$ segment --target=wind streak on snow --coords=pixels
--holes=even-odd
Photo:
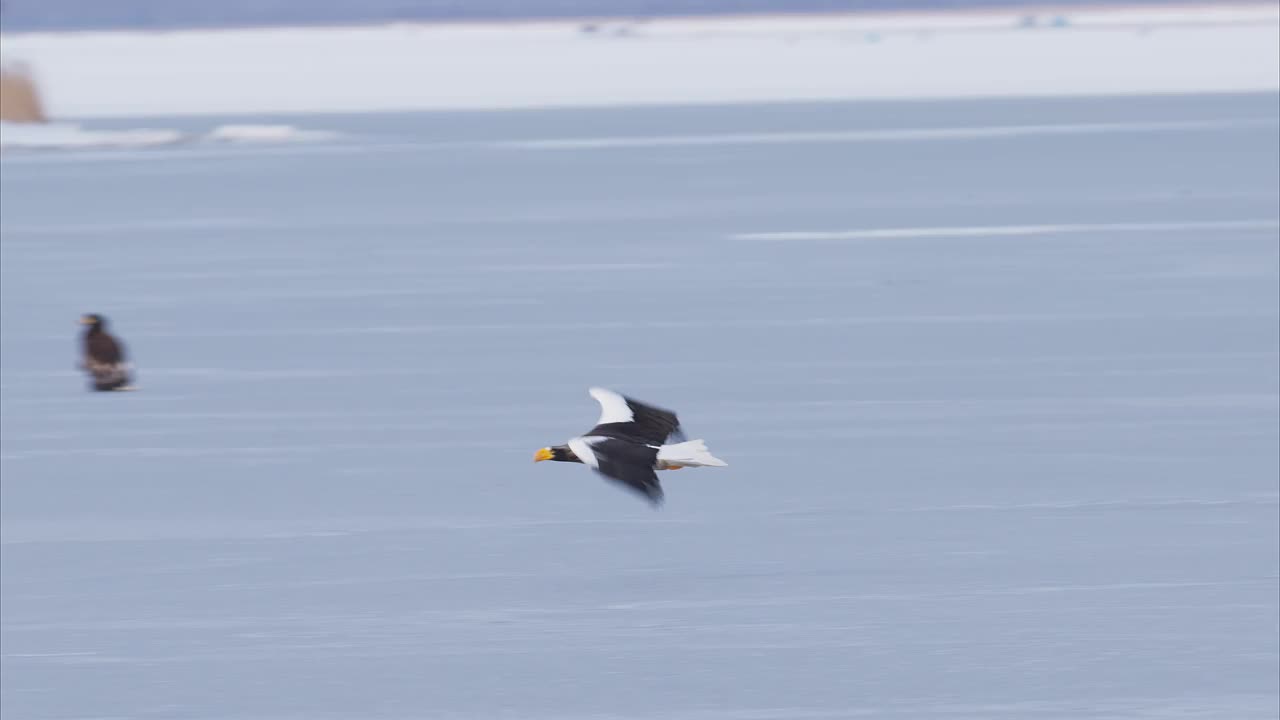
[[[1075,135],[1240,129],[1275,127],[1280,121],[1276,118],[1244,118],[1201,121],[1128,122],[985,126],[860,130],[825,132],[782,132],[652,136],[637,136],[507,141],[495,142],[494,146],[536,150],[566,150],[669,147],[676,146],[793,144],[806,143],[844,143],[992,139],[1058,135]]]
[[[802,231],[743,233],[733,235],[733,239],[757,241],[814,241],[993,237],[1024,237],[1072,234],[1117,233],[1193,232],[1211,230],[1255,231],[1280,229],[1280,219],[1243,219],[1221,221],[1048,224],[1023,225],[892,228],[844,230],[838,231]]]

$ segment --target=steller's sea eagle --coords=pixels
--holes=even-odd
[[[589,394],[601,405],[602,411],[596,427],[562,445],[541,448],[534,456],[535,462],[550,461],[583,463],[611,481],[617,482],[640,494],[656,507],[664,501],[664,493],[655,471],[705,466],[723,467],[728,464],[709,453],[703,440],[685,441],[679,420],[674,412],[645,404],[607,389],[589,388]],[[667,444],[673,438],[680,442]]]

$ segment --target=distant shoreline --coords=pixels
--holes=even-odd
[[[572,13],[562,12],[487,13],[483,12],[432,12],[383,16],[354,13],[334,17],[306,16],[238,20],[174,21],[159,20],[152,23],[130,23],[123,20],[79,23],[33,22],[20,13],[16,21],[6,17],[0,27],[0,34],[11,36],[35,34],[68,34],[113,32],[159,34],[177,32],[201,32],[359,27],[378,27],[394,25],[433,26],[455,26],[462,25],[519,26],[551,23],[570,24],[614,23],[678,20],[821,18],[826,17],[933,16],[942,14],[957,16],[1002,13],[1051,14],[1056,13],[1140,10],[1280,6],[1280,0],[1245,0],[1222,2],[1211,0],[998,0],[975,0],[958,4],[940,0],[905,0],[901,3],[870,1],[863,7],[834,7],[841,3],[820,0],[747,3],[780,7],[745,9],[731,0],[724,9],[654,10],[643,12]],[[13,15],[11,8],[6,8],[6,15]]]

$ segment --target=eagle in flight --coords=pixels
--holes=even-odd
[[[547,461],[572,462],[585,464],[604,477],[641,495],[656,507],[664,502],[664,492],[656,474],[656,470],[673,470],[689,467],[724,467],[727,463],[711,454],[703,440],[686,441],[677,416],[674,412],[643,403],[610,390],[594,387],[588,392],[601,406],[602,412],[594,428],[562,445],[545,447],[536,452],[534,462]]]

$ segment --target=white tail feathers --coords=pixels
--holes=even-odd
[[[711,454],[703,440],[699,439],[660,447],[657,456],[657,466],[664,469],[707,466],[718,467],[724,467],[728,464]]]

